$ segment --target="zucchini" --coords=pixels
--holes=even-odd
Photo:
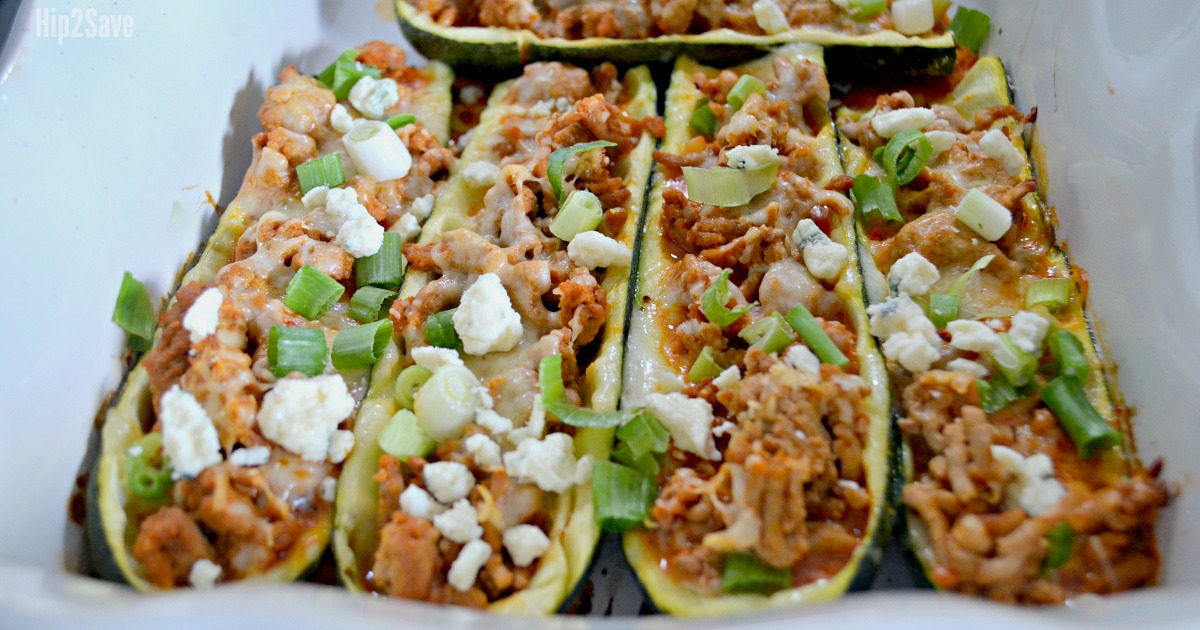
[[[341,582],[353,592],[371,592],[377,589],[367,578],[380,544],[379,485],[374,479],[383,452],[378,442],[382,431],[400,408],[393,395],[401,369],[413,364],[408,341],[399,326],[396,339],[389,345],[384,359],[376,365],[371,388],[358,415],[355,429],[358,447],[346,463],[337,497],[337,513],[333,544]],[[550,529],[551,546],[541,558],[528,586],[488,603],[487,610],[501,613],[552,614],[572,592],[590,565],[600,534],[592,516],[591,483],[581,483],[555,495]],[[482,162],[497,163],[501,157],[497,141],[504,122],[528,111],[515,101],[516,79],[497,85],[448,184],[436,200],[435,208],[421,235],[419,244],[434,244],[453,231],[468,227],[482,210],[489,187],[471,183],[466,168]],[[600,284],[607,300],[609,317],[596,341],[587,346],[595,351],[584,373],[580,394],[586,408],[601,411],[615,411],[619,399],[626,323],[629,265],[608,267]],[[628,213],[616,240],[633,249],[656,140],[648,131],[613,169],[631,195],[623,208]],[[627,71],[622,81],[623,110],[635,119],[654,116],[658,93],[646,66]],[[574,450],[576,457],[590,456],[596,461],[608,460],[612,437],[612,428],[579,428],[574,435]],[[465,359],[475,373],[489,371],[489,361],[519,361],[530,344],[522,342],[512,351]],[[433,272],[411,269],[407,272],[397,306],[435,279]],[[564,248],[564,241],[550,239],[542,227],[542,236],[552,247]],[[544,186],[542,196],[553,199],[550,189]]]
[[[126,378],[119,397],[107,411],[101,428],[99,454],[91,479],[88,498],[88,525],[90,550],[103,578],[126,582],[142,591],[158,590],[132,552],[140,515],[148,515],[131,495],[126,472],[131,449],[155,424],[150,378],[144,355]],[[256,144],[253,163],[236,198],[226,207],[213,234],[207,241],[199,258],[182,276],[181,287],[192,283],[211,284],[225,266],[234,261],[239,239],[268,211],[280,211],[293,217],[304,212],[295,186],[277,188],[254,170],[262,163],[263,145]],[[323,503],[311,524],[296,535],[295,542],[264,571],[248,573],[244,577],[272,581],[292,581],[304,574],[322,555],[332,531],[333,503]],[[418,72],[423,81],[408,98],[418,122],[445,144],[449,134],[450,89],[454,76],[448,67],[435,61]],[[359,369],[342,373],[349,383],[365,387],[367,370]],[[155,344],[161,343],[162,329],[156,333]],[[341,147],[340,139],[335,146],[325,146],[326,151]],[[293,76],[292,80],[307,83],[307,78]],[[350,297],[342,296],[343,309]]]
[[[848,201],[835,191],[818,192],[832,203],[839,198],[842,211],[827,206],[830,238],[848,253],[847,264],[820,289],[847,333],[858,375],[867,385],[870,392],[857,402],[865,419],[862,486],[869,496],[859,537],[845,561],[818,579],[796,583],[768,595],[707,592],[665,570],[669,563],[655,541],[655,529],[628,531],[623,539],[626,556],[652,601],[664,612],[687,616],[714,616],[809,604],[835,599],[846,591],[867,588],[879,564],[891,521],[889,496],[893,450],[890,434],[888,385],[884,364],[867,329],[861,281],[853,243],[855,228]],[[639,250],[639,270],[629,337],[622,408],[637,408],[655,394],[682,391],[692,398],[711,386],[711,378],[689,379],[691,357],[669,351],[671,329],[680,324],[668,314],[667,296],[682,284],[675,272],[685,254],[696,254],[700,249],[682,246],[677,237],[669,237],[674,226],[667,218],[664,191],[682,185],[677,168],[660,164],[651,189],[645,227]],[[666,105],[667,132],[662,146],[669,155],[709,149],[698,141],[690,123],[703,95],[694,78],[700,75],[713,79],[720,71],[683,56],[674,67]],[[817,191],[842,173],[831,118],[823,102],[806,110],[814,129],[794,137],[789,132],[786,146],[811,156],[812,164],[792,181],[813,182]],[[767,57],[736,67],[733,71],[769,82],[775,77],[773,63],[785,60],[795,64],[813,63],[823,75],[821,50],[813,45],[795,44],[780,48]],[[794,226],[821,202],[811,200],[809,208],[782,206],[778,219],[767,220],[767,227]],[[686,453],[672,451],[664,462],[659,481],[670,483],[672,461]],[[821,365],[824,375],[819,380],[846,378],[838,368]],[[758,323],[772,319],[761,307],[749,313]],[[715,209],[736,218],[749,210],[741,208]],[[681,341],[672,346],[699,351]],[[710,470],[720,464],[700,463]],[[750,204],[760,210],[766,201]],[[779,182],[785,179],[781,163]],[[689,325],[704,321],[688,319]]]
[[[396,0],[396,12],[401,30],[417,50],[428,57],[444,61],[464,74],[483,74],[488,72],[515,73],[526,63],[537,61],[560,61],[588,66],[607,61],[626,66],[646,63],[665,64],[684,54],[704,64],[726,66],[751,60],[780,45],[801,42],[824,46],[831,76],[844,78],[865,73],[896,78],[949,75],[954,69],[957,51],[951,33],[909,36],[886,30],[856,35],[817,29],[796,29],[776,35],[751,35],[724,28],[694,35],[662,35],[640,40],[595,37],[586,39],[542,38],[532,31],[473,26],[448,26],[440,24],[405,0]]]
[[[1095,456],[1076,454],[1065,434],[1032,421],[1040,414],[1053,414],[1041,397],[1059,371],[1041,341],[1034,357],[1046,357],[1024,375],[1006,370],[999,351],[968,353],[980,365],[980,376],[964,379],[962,369],[976,369],[967,364],[948,365],[945,343],[930,372],[889,359],[892,382],[914,394],[911,407],[920,405],[922,387],[939,387],[941,383],[973,384],[963,392],[961,404],[980,407],[1001,437],[998,445],[1053,458],[1053,484],[1071,493],[1047,507],[1002,494],[1000,503],[973,504],[968,515],[997,514],[1015,506],[1026,510],[1023,526],[1045,534],[1026,547],[1037,565],[1024,567],[1021,579],[982,578],[950,562],[938,546],[952,544],[943,529],[966,518],[962,512],[935,526],[921,490],[945,473],[930,473],[929,459],[941,454],[914,425],[920,415],[926,423],[928,408],[911,408],[897,391],[898,412],[904,429],[904,499],[907,543],[930,585],[1026,603],[1060,603],[1087,592],[1108,592],[1154,583],[1158,560],[1153,524],[1167,493],[1154,477],[1142,468],[1133,447],[1129,411],[1122,404],[1111,373],[1106,368],[1085,310],[1086,283],[1054,236],[1053,217],[1041,200],[1022,137],[1023,122],[1015,117],[1015,110],[993,109],[1012,106],[1006,75],[1000,59],[980,57],[951,92],[926,102],[945,120],[955,112],[972,128],[956,132],[953,150],[928,162],[920,182],[899,187],[895,197],[902,213],[913,224],[938,226],[939,217],[953,211],[961,192],[948,201],[936,185],[954,170],[962,175],[963,187],[989,188],[993,196],[1003,196],[1003,185],[1011,191],[1025,191],[1013,205],[1013,227],[991,247],[981,236],[970,243],[995,256],[961,295],[962,312],[952,318],[990,320],[1011,326],[1020,312],[1028,310],[1047,322],[1050,333],[1065,331],[1075,340],[1088,367],[1073,377],[1099,417],[1123,436],[1120,445]],[[946,291],[974,261],[974,256],[952,260],[953,245],[935,245],[949,233],[897,227],[858,213],[859,247],[870,301],[878,309],[896,292],[883,272],[900,256],[893,248],[916,234],[926,237],[913,246],[934,258],[940,276],[932,292]],[[1056,545],[1050,532],[1066,527],[1066,540],[1072,540],[1070,526],[1081,530],[1073,534],[1099,541],[1109,526],[1088,521],[1076,506],[1096,492],[1140,493],[1132,508],[1121,505],[1139,515],[1119,534],[1132,540],[1116,557],[1085,559],[1089,553],[1058,549],[1064,556],[1050,561],[1048,549]],[[872,158],[874,144],[866,123],[878,110],[842,109],[837,115],[843,160],[849,175],[878,175],[884,171]],[[1026,305],[1026,296],[1033,283],[1047,278],[1067,279],[1071,288],[1069,301],[1051,308]],[[1133,555],[1143,570],[1124,582],[1106,584],[1080,578]],[[985,131],[1001,130],[1020,161],[1006,175],[1002,161],[980,147]],[[1033,434],[1059,440],[1060,446],[1017,440],[1003,428],[1023,424],[1036,427]],[[972,152],[979,168],[958,171],[953,162]],[[942,220],[973,237],[969,228],[953,219]],[[991,112],[993,121],[982,128],[973,128],[989,120],[976,115]],[[1007,400],[994,398],[999,388],[1009,391]],[[971,465],[984,465],[972,456]]]

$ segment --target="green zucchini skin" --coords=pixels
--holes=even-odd
[[[396,16],[401,31],[407,40],[425,57],[438,60],[451,66],[458,73],[475,76],[483,76],[498,72],[503,76],[516,75],[527,61],[525,38],[521,33],[503,32],[499,29],[453,29],[437,25],[406,2],[400,1],[396,4]]]

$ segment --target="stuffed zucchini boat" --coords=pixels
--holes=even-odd
[[[389,326],[370,324],[381,317],[376,284],[399,283],[400,244],[415,237],[454,161],[443,145],[447,137],[452,74],[437,62],[419,70],[406,65],[403,51],[380,41],[344,54],[315,79],[288,67],[267,92],[259,116],[264,130],[253,138],[254,157],[240,190],[160,319],[156,341],[129,375],[119,399],[106,415],[90,508],[93,546],[104,574],[144,590],[210,586],[243,579],[294,580],[322,555],[332,528],[334,492],[342,461],[355,443],[349,425],[367,387],[369,372]]]
[[[642,409],[636,420],[618,430],[615,457],[626,477],[641,478],[650,490],[640,518],[625,519],[624,551],[658,608],[677,615],[709,616],[812,603],[836,598],[849,588],[866,588],[879,563],[889,524],[890,439],[888,389],[883,362],[869,333],[854,242],[853,206],[842,193],[826,188],[842,178],[819,47],[798,44],[784,47],[767,57],[723,72],[682,57],[676,65],[667,98],[667,130],[649,203],[627,353],[623,407]]]
[[[619,75],[610,63],[589,71],[558,62],[527,65],[522,77],[498,85],[418,243],[404,246],[409,269],[400,297],[390,309],[397,337],[379,365],[355,427],[358,448],[347,462],[338,492],[335,545],[341,579],[351,590],[514,613],[552,614],[586,571],[598,539],[589,484],[593,462],[608,460],[619,395],[631,256],[656,139],[662,135],[662,120],[655,115],[657,93],[646,66]]]
[[[434,0],[396,1],[397,18],[407,39],[426,56],[443,60],[463,72],[516,71],[524,62],[557,60],[587,65],[608,61],[620,64],[667,63],[684,54],[705,63],[728,65],[758,57],[771,48],[786,43],[804,42],[825,45],[831,71],[885,73],[892,78],[950,74],[957,54],[945,14],[949,3],[918,0],[888,2],[767,0],[709,3],[663,1],[536,3],[531,0],[484,0],[464,1]]]
[[[1039,198],[1022,140],[1023,119],[1011,103],[1000,60],[984,57],[977,62],[950,93],[934,97],[902,91],[879,96],[871,110],[840,110],[838,124],[847,171],[856,175],[852,193],[859,210],[862,257],[869,291],[871,332],[879,338],[899,395],[900,428],[906,440],[907,474],[902,494],[911,549],[933,586],[1010,602],[1056,604],[1084,594],[1113,592],[1154,584],[1159,564],[1153,524],[1169,496],[1152,469],[1144,470],[1134,451],[1129,412],[1110,389],[1085,314],[1086,276],[1070,267],[1053,234],[1052,220]]]

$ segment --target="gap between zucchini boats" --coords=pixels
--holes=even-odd
[[[761,9],[755,10],[751,2],[721,3],[708,7],[668,2],[585,2],[549,10],[552,15],[542,15],[531,0],[483,0],[476,2],[418,1],[396,0],[396,11],[402,32],[417,49],[430,58],[441,59],[463,72],[516,71],[525,63],[536,61],[562,61],[587,65],[609,61],[617,64],[670,63],[683,54],[708,64],[728,65],[753,59],[773,47],[786,43],[805,42],[824,46],[832,75],[869,72],[898,78],[949,74],[955,65],[956,49],[944,15],[950,3],[916,0],[918,15],[928,10],[905,35],[895,30],[891,11],[881,3],[877,14],[859,21],[834,2],[794,2],[790,0],[760,0]]]
[[[254,156],[241,188],[161,318],[156,342],[128,376],[119,399],[107,412],[89,504],[90,540],[102,575],[148,590],[249,579],[291,581],[320,558],[332,529],[334,483],[353,436],[346,428],[367,388],[369,359],[345,352],[361,328],[351,316],[356,277],[368,260],[379,261],[391,241],[399,269],[399,243],[415,235],[454,159],[442,146],[447,137],[452,73],[439,62],[418,70],[405,65],[404,53],[393,46],[371,41],[361,51],[347,52],[318,80],[287,68],[266,94],[259,116],[264,130],[253,138]],[[372,138],[388,150],[383,156],[349,138],[358,130],[374,129]],[[408,113],[415,120],[396,131],[376,119]],[[296,344],[314,349],[309,353],[290,353]],[[300,197],[314,182],[333,186],[314,190]]]
[[[1039,198],[1021,135],[1025,122],[1012,105],[1002,64],[996,58],[979,59],[951,92],[931,99],[903,91],[881,95],[870,110],[841,109],[838,122],[847,172],[858,175],[852,192],[860,210],[860,246],[870,298],[871,329],[880,339],[899,395],[900,428],[906,440],[906,478],[903,490],[909,546],[933,586],[1005,601],[1059,604],[1081,594],[1112,592],[1154,584],[1159,564],[1153,524],[1168,497],[1155,468],[1144,470],[1134,451],[1129,412],[1110,387],[1085,314],[1086,277],[1070,267],[1053,234],[1053,220]]]
[[[854,238],[853,206],[839,191],[827,189],[842,173],[828,108],[829,89],[816,46],[791,45],[759,60],[721,72],[684,57],[677,62],[666,101],[667,130],[649,203],[627,351],[623,408],[645,407],[638,421],[671,438],[655,447],[622,428],[615,459],[646,474],[658,495],[644,522],[634,522],[624,537],[625,553],[655,605],[669,614],[711,616],[827,601],[868,585],[881,558],[890,523],[889,488],[891,458],[888,389],[883,362],[868,331]],[[740,200],[711,198],[748,186]]]
[[[401,294],[391,310],[397,337],[380,364],[355,426],[358,447],[345,466],[338,496],[334,547],[342,580],[351,590],[514,613],[552,614],[586,571],[600,534],[592,516],[591,463],[608,459],[612,428],[578,427],[577,416],[610,424],[617,418],[631,256],[661,120],[655,116],[656,90],[647,67],[634,68],[621,77],[610,63],[588,71],[556,62],[527,65],[523,76],[497,86],[419,242],[403,249],[410,266]]]

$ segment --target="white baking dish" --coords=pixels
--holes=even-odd
[[[8,239],[0,254],[7,359],[0,370],[0,499],[0,627],[78,625],[93,627],[322,626],[474,625],[486,621],[472,613],[346,595],[336,589],[311,586],[240,585],[211,592],[140,596],[126,588],[77,576],[82,549],[65,510],[96,412],[123,375],[121,332],[108,321],[122,271],[129,270],[159,296],[173,288],[176,271],[217,222],[208,198],[229,202],[247,165],[263,91],[287,64],[314,73],[344,47],[374,38],[400,41],[389,2],[143,2],[24,2],[0,62],[0,197]],[[1164,587],[1055,610],[1024,611],[946,595],[897,591],[857,594],[830,605],[735,621],[785,628],[804,622],[886,628],[1200,626],[1200,506],[1193,480],[1200,476],[1195,417],[1200,408],[1200,347],[1194,340],[1200,317],[1200,76],[1194,69],[1200,46],[1200,2],[1068,2],[1004,1],[971,3],[993,16],[993,34],[986,50],[1005,59],[1022,109],[1038,107],[1037,138],[1044,157],[1042,181],[1075,261],[1091,273],[1091,308],[1128,402],[1135,406],[1140,451],[1144,460],[1166,459],[1165,477],[1183,489],[1161,520]],[[639,593],[612,561],[605,576],[596,576],[597,600],[616,596],[615,611],[636,611]],[[546,621],[546,626],[612,623],[592,618]],[[528,626],[528,621],[488,619],[489,627]],[[882,581],[894,585],[903,571],[893,563]],[[102,18],[118,30],[100,38]],[[637,625],[675,625],[660,618]]]

